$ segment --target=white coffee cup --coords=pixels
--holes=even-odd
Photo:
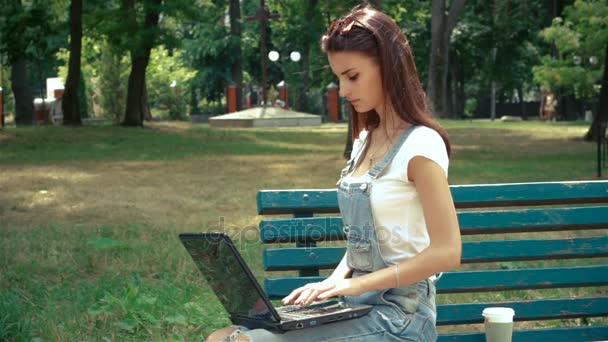
[[[486,340],[488,342],[511,342],[512,337],[514,310],[512,308],[502,307],[490,307],[483,310],[482,314],[484,317],[484,324]]]

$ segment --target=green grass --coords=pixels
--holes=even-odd
[[[104,125],[92,127],[84,127],[68,130],[58,126],[13,129],[9,128],[3,133],[5,141],[0,147],[0,163],[25,163],[38,164],[46,162],[74,160],[136,160],[141,161],[174,160],[213,155],[289,154],[318,151],[322,152],[328,150],[320,145],[309,145],[310,141],[334,143],[339,135],[334,132],[330,134],[318,130],[304,134],[292,134],[293,130],[266,131],[262,134],[258,131],[222,129],[218,130],[205,126],[185,128],[179,126],[174,129],[167,127],[138,128],[134,129]],[[286,147],[280,144],[290,144]]]
[[[333,186],[344,162],[341,157],[346,129],[343,125],[325,125],[320,128],[298,129],[213,129],[207,126],[182,123],[156,123],[143,128],[131,129],[111,126],[8,128],[0,130],[0,341],[43,341],[119,341],[128,340],[199,341],[215,329],[230,324],[226,313],[206,285],[176,238],[179,232],[224,229],[232,233],[247,231],[253,237],[239,242],[238,247],[260,281],[264,276],[261,258],[262,244],[256,239],[257,223],[255,196],[256,190],[274,188],[328,188]],[[595,175],[595,145],[579,140],[588,126],[578,123],[549,124],[537,122],[512,123],[492,122],[445,121],[454,149],[450,170],[450,184],[594,179]]]

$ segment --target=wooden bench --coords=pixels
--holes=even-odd
[[[608,181],[580,181],[576,182],[555,182],[451,186],[463,238],[462,266],[459,270],[446,272],[437,284],[439,341],[485,341],[482,329],[460,325],[482,323],[482,309],[491,306],[508,306],[515,310],[515,321],[546,321],[539,323],[516,323],[513,341],[569,341],[608,340],[608,272]],[[262,243],[270,244],[263,254],[265,271],[279,271],[276,276],[265,278],[265,289],[271,298],[281,298],[297,287],[309,282],[322,280],[341,259],[345,251],[343,244],[330,242],[344,239],[341,217],[335,215],[338,211],[336,191],[332,190],[261,190],[257,195],[258,213],[265,215],[283,215],[278,218],[264,218],[260,224]]]

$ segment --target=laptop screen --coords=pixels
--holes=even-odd
[[[270,308],[260,293],[261,289],[253,276],[249,277],[247,266],[240,263],[238,253],[227,236],[219,233],[200,234],[181,234],[180,239],[204,277],[226,310],[232,315],[257,319],[271,319],[275,320]]]

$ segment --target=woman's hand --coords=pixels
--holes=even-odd
[[[329,278],[321,282],[308,284],[295,290],[281,301],[284,305],[291,304],[306,306],[317,300],[324,300],[335,296],[346,295],[357,296],[363,293],[362,289],[359,283],[356,279],[349,278],[345,279],[335,279]]]

